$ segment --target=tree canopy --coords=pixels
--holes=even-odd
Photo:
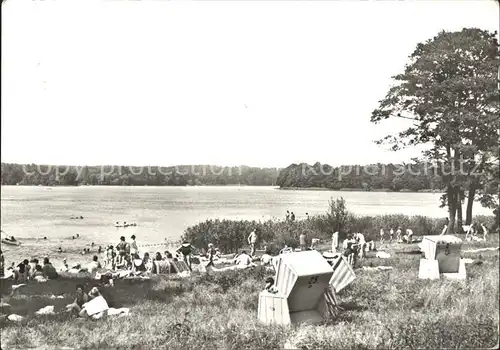
[[[1,185],[40,185],[47,186],[104,185],[139,186],[181,186],[204,185],[239,185],[270,186],[275,184],[278,176],[279,169],[273,168],[258,168],[245,166],[237,167],[227,167],[204,165],[165,167],[93,166],[52,166],[46,165],[1,163]]]
[[[440,175],[447,192],[442,199],[448,207],[450,218],[449,232],[454,232],[454,225],[456,217],[460,228],[462,217],[462,202],[467,195],[467,224],[472,218],[472,205],[476,197],[485,205],[490,207],[498,206],[498,149],[500,113],[497,71],[500,64],[499,47],[495,33],[473,28],[455,32],[442,32],[424,43],[419,43],[414,52],[410,56],[404,72],[393,77],[395,84],[389,90],[377,109],[372,112],[371,121],[377,124],[383,120],[402,117],[412,120],[413,125],[395,135],[388,135],[377,143],[390,145],[392,150],[419,145],[425,145],[426,149],[423,154],[426,160],[440,162],[445,165]]]

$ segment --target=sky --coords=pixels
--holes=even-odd
[[[414,149],[392,153],[372,141],[406,127],[406,120],[387,121],[377,125],[370,123],[371,112],[388,91],[394,75],[402,72],[417,44],[433,37],[441,30],[456,31],[468,26],[497,31],[500,22],[497,2],[487,0],[393,1],[126,1],[64,0],[56,1],[8,0],[2,4],[1,144],[2,162],[78,165],[157,165],[204,164],[285,167],[292,163],[364,164],[407,161],[420,153]]]

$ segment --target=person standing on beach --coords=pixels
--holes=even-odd
[[[290,219],[293,223],[295,220],[295,214],[292,212],[291,211]]]
[[[402,232],[401,227],[398,227],[397,231],[396,232],[396,239],[399,244],[401,242],[401,238]]]
[[[337,231],[332,234],[332,252],[335,253],[336,253],[339,246],[339,232]]]
[[[120,237],[120,242],[117,244],[116,249],[118,252],[118,262],[119,264],[123,264],[124,259],[125,261],[126,254],[127,242],[126,244],[125,237],[123,236]]]
[[[391,227],[389,232],[390,238],[390,243],[392,243],[394,234],[394,231],[392,227]]]
[[[286,213],[286,221],[289,221],[290,217],[290,213],[288,209]]]
[[[307,247],[306,238],[306,234],[307,233],[303,232],[299,235],[299,241],[300,249],[301,251],[305,251]]]
[[[213,244],[211,243],[209,243],[208,246],[207,256],[209,260],[209,262],[207,266],[211,265],[212,267],[213,265],[213,260],[217,253],[216,249],[215,249]]]
[[[4,275],[4,261],[5,261],[3,253],[0,248],[0,277],[3,277]]]
[[[362,233],[358,233],[355,235],[355,239],[358,245],[358,250],[359,248],[358,254],[361,259],[362,257],[363,259],[364,255],[366,244],[365,238],[363,234]]]
[[[255,253],[255,249],[258,236],[257,237],[256,229],[254,229],[250,234],[248,238],[248,242],[251,248],[251,253],[249,254],[253,257]]]
[[[445,219],[445,223],[441,233],[440,235],[444,235],[447,232],[449,223],[449,219],[447,216]]]
[[[177,252],[182,254],[184,260],[188,266],[191,272],[192,271],[191,264],[191,255],[192,253],[195,249],[196,248],[192,246],[190,242],[184,241],[181,246],[181,247],[177,249]]]
[[[486,227],[485,228],[484,224],[481,223],[480,225],[482,229],[483,233],[483,240],[486,241],[488,235],[488,231]]]
[[[407,243],[412,243],[413,241],[413,231],[411,229],[407,229],[406,232],[406,236],[405,234],[406,240]]]
[[[380,244],[382,245],[384,241],[384,235],[385,233],[383,227],[380,231]]]
[[[138,250],[138,248],[136,240],[136,236],[134,235],[131,236],[132,241],[130,245],[130,251],[131,255],[134,255],[139,253]]]

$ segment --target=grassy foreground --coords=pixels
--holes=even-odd
[[[160,276],[148,281],[118,280],[114,286],[102,290],[111,307],[130,307],[131,313],[126,317],[111,317],[97,321],[77,321],[64,315],[35,316],[34,312],[47,305],[55,305],[56,313],[72,300],[76,283],[84,283],[87,288],[95,284],[87,277],[78,278],[68,277],[42,284],[29,284],[11,297],[10,282],[3,281],[0,289],[3,301],[13,306],[11,312],[28,317],[19,324],[1,320],[2,349],[43,347],[54,348],[124,348],[147,349],[151,348],[226,349],[254,349],[283,348],[287,342],[299,348],[386,349],[413,348],[482,348],[495,346],[498,342],[499,312],[499,251],[469,253],[464,251],[482,246],[498,246],[498,235],[488,242],[464,244],[462,257],[483,261],[480,265],[467,265],[467,281],[423,281],[417,279],[420,256],[415,245],[385,245],[382,249],[392,254],[390,259],[377,259],[372,252],[361,262],[361,266],[394,266],[391,271],[368,271],[356,269],[357,279],[338,296],[344,309],[336,319],[326,321],[323,325],[299,327],[270,327],[257,324],[258,293],[263,289],[265,277],[270,273],[259,267],[252,271],[242,271],[213,275],[194,275],[186,280],[176,277]],[[63,295],[64,299],[50,299],[52,294]]]

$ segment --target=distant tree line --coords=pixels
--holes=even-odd
[[[441,191],[444,187],[441,177],[441,169],[437,166],[430,166],[424,163],[418,163],[405,165],[397,164],[376,164],[363,166],[359,165],[334,167],[327,164],[316,163],[312,166],[307,164],[293,164],[280,171],[276,184],[282,188],[325,188],[334,190],[349,189],[353,189],[369,191],[376,190],[403,191],[415,191],[432,190]]]
[[[346,189],[371,191],[375,190],[410,191],[442,190],[444,186],[438,171],[423,164],[400,165],[396,164],[382,164],[333,167],[326,164],[293,164],[284,169],[247,167],[227,167],[203,165],[196,165],[165,167],[92,166],[62,166],[1,163],[1,185],[75,186],[82,185],[140,186],[180,186],[225,185],[278,186],[282,188],[322,188],[336,190]]]
[[[244,166],[238,167],[227,167],[203,165],[160,167],[98,166],[60,166],[24,164],[1,163],[1,185],[32,185],[55,186],[99,185],[132,186],[179,186],[224,185],[275,186],[280,169],[272,168],[260,168]]]

